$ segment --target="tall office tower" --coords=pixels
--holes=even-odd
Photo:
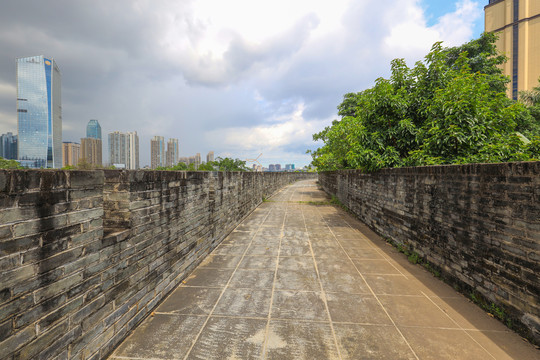
[[[109,149],[110,163],[113,165],[123,167],[127,169],[139,169],[139,140],[136,132],[121,133],[121,132],[116,131],[109,134]]]
[[[74,166],[78,165],[78,163],[80,156],[80,148],[81,148],[80,144],[72,142],[63,142],[62,147],[62,160],[63,158],[62,166]]]
[[[540,1],[536,0],[489,0],[489,4],[485,8],[485,31],[497,33],[500,37],[496,43],[497,48],[508,57],[507,63],[503,65],[503,73],[511,78],[507,94],[514,99],[518,99],[519,91],[530,90],[538,85],[540,74],[540,25]]]
[[[274,164],[269,164],[269,171],[272,172],[276,171],[276,165]]]
[[[101,127],[98,121],[98,120],[93,119],[89,120],[89,121],[87,125],[86,136],[88,138],[102,139],[101,131]]]
[[[213,162],[214,160],[214,151],[210,151],[207,155],[206,160],[207,158],[207,163],[209,162]]]
[[[17,104],[18,126],[18,155],[21,165],[33,168],[60,168],[62,164],[62,126],[61,103],[61,75],[58,67],[54,60],[39,56],[17,58]]]
[[[171,137],[168,141],[167,145],[166,158],[166,166],[175,166],[178,162],[179,156],[178,158],[179,152],[178,139],[172,138]]]
[[[151,140],[151,168],[156,169],[157,167],[161,167],[165,165],[165,142],[164,137],[160,136],[155,136]]]
[[[7,159],[17,159],[17,135],[14,135],[10,132],[0,135],[0,157]]]
[[[102,166],[102,140],[100,139],[86,137],[88,138],[81,138],[81,146],[80,159],[85,161],[88,164],[99,167]]]

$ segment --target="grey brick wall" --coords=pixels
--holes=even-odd
[[[207,254],[211,252],[230,231],[266,197],[290,182],[313,175],[294,173],[228,173],[101,170],[97,171],[0,170],[0,359],[97,359],[105,357],[170,291],[174,289]]]
[[[465,292],[477,292],[487,299],[503,308],[514,322],[512,327],[540,343],[540,162],[484,164],[387,169],[369,175],[356,170],[319,173],[319,182],[327,192],[334,195],[366,224],[382,236],[406,245],[440,268],[447,280],[457,285]]]

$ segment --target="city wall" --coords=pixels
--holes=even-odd
[[[313,174],[291,173],[134,171],[109,170],[87,171],[31,170],[0,170],[0,359],[100,359],[107,355],[169,292],[175,288],[206,255],[210,253],[237,224],[266,198],[288,183],[313,176]]]
[[[481,294],[484,300],[505,311],[505,320],[515,329],[540,345],[540,162],[479,164],[388,169],[369,174],[354,170],[319,173],[319,182],[326,192],[335,196],[362,221],[383,237],[391,239],[407,247],[441,270],[443,277],[467,294]]]

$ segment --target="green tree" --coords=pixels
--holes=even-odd
[[[15,160],[10,160],[0,157],[0,169],[24,169],[24,167],[19,164],[20,163]]]
[[[245,161],[238,159],[234,159],[227,157],[223,158],[219,157],[214,161],[214,168],[218,170],[219,171],[250,171],[250,170],[246,165],[246,161]]]
[[[179,162],[179,163],[173,166],[169,167],[157,167],[156,170],[168,170],[179,171],[183,171],[188,170],[188,165],[183,162]]]
[[[506,58],[498,54],[494,45],[496,36],[484,33],[481,38],[455,48],[443,48],[441,43],[436,43],[422,62],[417,62],[413,68],[408,68],[403,59],[392,60],[390,79],[378,78],[373,87],[355,94],[346,94],[338,109],[341,119],[313,136],[314,140],[323,142],[323,146],[312,152],[313,164],[320,170],[331,170],[347,168],[358,168],[367,171],[373,171],[386,167],[474,162],[491,162],[539,159],[538,144],[538,123],[531,115],[531,111],[523,104],[514,102],[505,96],[507,79],[498,67]]]
[[[530,126],[533,133],[540,132],[540,77],[539,82],[537,86],[531,90],[527,91],[520,92],[520,99],[528,109],[532,117]],[[524,129],[525,133],[528,131]]]
[[[200,171],[216,171],[215,168],[214,162],[207,162],[202,164],[201,164],[198,169]]]
[[[218,157],[215,161],[211,162],[203,163],[196,169],[194,163],[187,165],[181,161],[176,165],[172,167],[159,167],[155,170],[165,170],[188,171],[250,171],[250,169],[246,167],[246,162],[239,159],[226,158],[222,158]]]

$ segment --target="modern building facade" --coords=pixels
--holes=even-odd
[[[102,140],[100,139],[87,137],[81,139],[81,147],[80,160],[85,162],[93,167],[102,167]]]
[[[514,99],[518,99],[519,91],[530,90],[538,85],[540,74],[540,0],[489,0],[489,4],[485,8],[485,31],[497,33],[499,38],[496,44],[497,48],[508,57],[507,63],[503,65],[504,74],[510,77],[511,81],[508,90],[508,95]]]
[[[81,145],[77,143],[71,142],[63,142],[62,147],[62,166],[77,166],[79,161]]]
[[[88,122],[87,126],[86,135],[87,138],[93,138],[102,140],[101,126],[100,125],[98,121],[99,120],[92,119]]]
[[[18,126],[18,159],[22,165],[31,168],[60,168],[62,164],[62,119],[61,96],[61,75],[58,67],[54,60],[41,55],[17,59],[17,104]]]
[[[139,140],[137,132],[132,132],[124,133],[116,131],[108,135],[110,163],[113,165],[127,169],[139,169]]]
[[[172,138],[170,138],[167,143],[166,160],[166,166],[174,166],[178,163],[179,155],[179,148],[178,139]]]
[[[18,158],[17,149],[17,135],[13,135],[10,131],[8,133],[0,135],[0,157],[11,160]]]
[[[154,136],[151,140],[151,169],[155,169],[159,167],[165,166],[166,159],[165,156],[165,140],[163,136]]]

